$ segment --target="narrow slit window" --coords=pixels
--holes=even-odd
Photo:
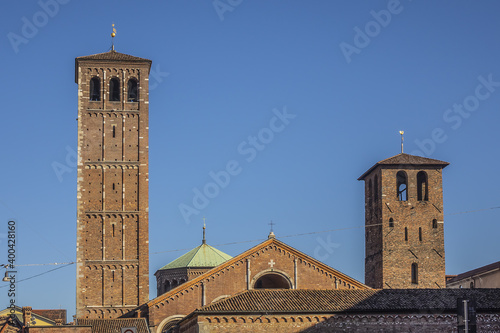
[[[394,222],[393,218],[390,218],[389,221],[389,227],[393,228],[394,226]]]
[[[120,84],[118,79],[117,78],[113,78],[110,80],[109,89],[109,100],[112,101],[120,101]]]
[[[115,279],[115,272],[113,269],[112,274],[112,280],[114,283]]]
[[[116,134],[116,127],[114,124],[112,127],[112,137],[115,138]]]
[[[418,264],[416,263],[412,263],[411,268],[411,283],[414,284],[418,284]]]
[[[128,96],[127,101],[130,102],[137,102],[138,100],[138,87],[137,80],[133,79],[130,79],[127,84]]]
[[[116,225],[112,224],[112,237],[115,237],[115,226]]]
[[[408,241],[408,229],[409,228],[405,227],[405,241]]]
[[[407,186],[408,188],[407,176],[405,172],[403,171],[399,171],[396,176],[397,184],[397,196],[399,201],[407,201],[408,199],[408,195]]]
[[[100,101],[100,82],[99,78],[95,77],[93,77],[90,81],[90,100],[93,101]]]
[[[435,229],[436,229],[438,225],[437,220],[438,219],[433,219],[432,223],[432,227]]]
[[[419,241],[422,241],[422,229],[423,228],[419,227]]]
[[[368,207],[370,211],[371,214],[372,204],[372,198],[373,194],[372,187],[372,181],[370,178],[369,182],[368,195]]]
[[[115,190],[115,183],[112,184],[112,189]]]
[[[417,175],[417,200],[420,201],[428,201],[428,177],[426,172],[424,171],[419,171]]]

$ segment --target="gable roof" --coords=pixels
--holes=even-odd
[[[122,53],[117,52],[114,50],[112,50],[107,52],[90,55],[77,57],[76,59],[77,61],[86,60],[92,60],[115,61],[124,61],[143,62],[147,62],[151,63],[152,61],[148,59],[138,57]]]
[[[215,267],[219,265],[232,258],[233,257],[215,248],[204,243],[166,265],[159,269],[160,270],[179,268],[209,267]]]
[[[62,323],[66,325],[66,321],[67,313],[66,309],[33,309],[31,313],[36,314],[49,319],[55,322],[56,319],[62,319]]]
[[[474,269],[460,274],[448,280],[447,283],[451,283],[474,276],[491,271],[500,269],[500,261],[494,263]]]
[[[500,310],[500,289],[400,289],[366,290],[354,289],[318,290],[260,290],[245,291],[197,309],[194,313],[202,314],[215,313],[322,313],[349,312],[402,311],[434,310],[433,309],[456,311],[457,299],[463,297],[476,299],[476,310]]]
[[[443,168],[450,164],[450,163],[434,159],[412,155],[404,153],[399,154],[391,157],[378,162],[369,169],[362,175],[357,180],[362,180],[378,166],[381,165],[403,165],[426,166],[439,166]]]
[[[337,276],[343,280],[346,281],[356,288],[365,289],[369,289],[369,287],[354,279],[307,255],[280,241],[275,238],[269,238],[269,239],[253,247],[237,256],[210,270],[187,282],[182,284],[175,288],[151,300],[143,306],[139,307],[140,308],[146,306],[149,308],[154,306],[195,285],[205,279],[221,271],[222,271],[253,253],[257,252],[271,245],[276,245],[281,247],[295,256],[303,258],[318,268],[329,272],[333,275]]]
[[[121,328],[133,327],[137,327],[137,333],[148,333],[150,332],[145,318],[127,318],[123,319],[76,319],[76,325],[81,326],[91,326],[91,333],[121,333]]]

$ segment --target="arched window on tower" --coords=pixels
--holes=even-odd
[[[109,89],[109,100],[112,101],[120,101],[120,84],[118,79],[117,78],[113,78],[110,80]]]
[[[407,201],[408,197],[408,193],[407,188],[408,187],[407,176],[405,172],[403,171],[399,171],[396,176],[397,184],[397,196],[399,201]]]
[[[433,219],[432,224],[432,228],[436,229],[438,225],[437,220],[438,219]]]
[[[90,81],[90,101],[100,101],[100,82],[99,78],[95,77],[93,77]]]
[[[428,177],[426,172],[424,171],[419,171],[417,175],[417,200],[420,201],[428,201]]]
[[[137,80],[133,78],[132,78],[128,80],[127,89],[128,92],[127,97],[127,101],[130,102],[137,102],[138,100],[138,87]]]
[[[164,284],[164,291],[162,292],[166,292],[168,291],[172,288],[171,287],[170,281],[166,281]]]
[[[411,283],[414,284],[418,284],[418,264],[416,263],[412,263],[411,268]]]

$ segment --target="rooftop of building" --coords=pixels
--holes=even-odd
[[[459,274],[448,280],[447,279],[447,283],[451,283],[482,274],[492,271],[496,270],[500,270],[500,261],[494,263],[483,266],[469,271]]]
[[[358,180],[362,180],[375,169],[379,165],[390,165],[413,166],[438,166],[442,168],[446,167],[450,163],[443,161],[429,158],[407,154],[405,153],[401,153],[386,159],[380,161],[375,164],[358,178]]]
[[[206,245],[205,232],[205,226],[203,229],[203,237],[202,244],[176,259],[159,269],[160,270],[174,269],[181,268],[188,268],[215,267],[233,258],[229,255],[207,244]]]
[[[456,311],[458,298],[476,299],[476,309],[481,311],[500,310],[500,289],[385,289],[381,290],[367,289],[307,290],[283,290],[259,289],[257,290],[248,290],[197,309],[195,313],[201,314],[216,313],[319,313],[360,312],[397,311],[405,312],[412,311]]]

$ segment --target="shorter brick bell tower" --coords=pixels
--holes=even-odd
[[[358,179],[365,181],[365,284],[373,288],[381,289],[388,288],[402,289],[421,288],[445,288],[445,264],[443,210],[442,169],[450,163],[402,153],[375,164]]]

